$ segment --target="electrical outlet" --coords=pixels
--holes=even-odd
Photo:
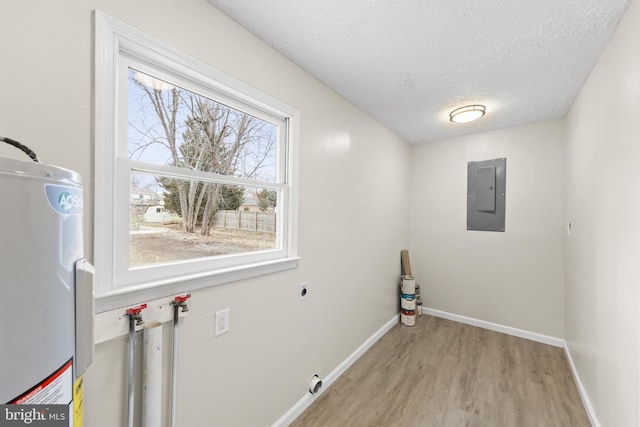
[[[307,287],[307,283],[301,283],[299,286],[299,299],[302,300],[306,299],[306,298],[308,291]]]
[[[218,336],[229,332],[230,326],[230,309],[226,308],[215,313],[215,331],[213,335]]]

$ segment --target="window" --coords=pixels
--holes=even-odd
[[[169,295],[291,268],[297,266],[295,160],[295,127],[298,113],[284,104],[96,10],[95,224],[94,255],[97,273],[96,279],[97,311],[103,311]]]

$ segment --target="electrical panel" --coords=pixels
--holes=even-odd
[[[505,232],[505,207],[506,185],[506,158],[500,158],[491,160],[468,162],[467,196],[467,230]]]

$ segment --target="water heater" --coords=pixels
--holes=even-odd
[[[0,310],[0,404],[68,405],[67,425],[72,426],[81,402],[76,402],[75,415],[73,401],[81,385],[82,374],[91,362],[93,355],[93,268],[83,257],[83,190],[79,173],[34,161],[0,158],[0,289],[2,302]],[[20,416],[19,412],[6,410],[8,417]]]

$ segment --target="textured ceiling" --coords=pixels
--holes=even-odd
[[[463,1],[403,0],[208,0],[213,5],[410,143],[415,144],[565,116],[573,101],[616,27],[630,0],[469,0]],[[450,123],[448,114],[453,108],[478,102],[487,106],[487,114],[476,122],[465,124]]]

